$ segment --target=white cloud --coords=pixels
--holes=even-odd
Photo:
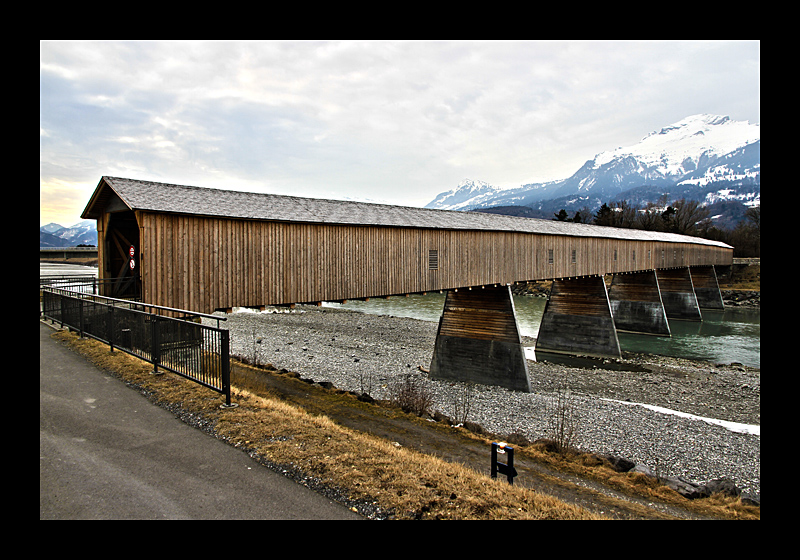
[[[359,196],[399,203],[422,205],[466,176],[505,186],[568,176],[595,153],[634,142],[652,130],[698,112],[729,114],[733,119],[759,121],[759,47],[757,42],[442,42],[423,41],[329,42],[179,42],[42,42],[40,58],[40,152],[42,181],[94,182],[113,168],[129,176],[199,185],[262,185],[264,190],[313,196]]]

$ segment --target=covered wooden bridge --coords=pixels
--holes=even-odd
[[[537,341],[537,350],[619,357],[616,329],[669,335],[668,319],[702,320],[701,307],[722,307],[714,266],[730,266],[733,248],[722,243],[687,236],[478,213],[459,212],[209,189],[103,176],[81,217],[97,220],[100,278],[125,277],[116,296],[136,285],[147,303],[206,313],[235,308],[314,303],[441,291],[447,294],[430,372],[434,377],[475,380],[529,391],[528,375],[510,293],[513,283],[550,279],[555,280]],[[602,279],[614,275],[609,289]]]

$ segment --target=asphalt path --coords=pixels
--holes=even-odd
[[[40,520],[213,519],[332,520],[365,519],[347,508],[261,465],[244,453],[182,422],[169,412],[149,402],[146,398],[51,338],[52,329],[40,321]]]

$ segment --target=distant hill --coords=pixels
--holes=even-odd
[[[96,246],[98,238],[96,227],[96,222],[93,220],[85,220],[70,227],[64,227],[58,224],[52,223],[40,227],[40,247],[74,247],[80,245],[85,245]]]
[[[499,206],[495,207],[483,208],[469,211],[476,212],[498,214],[520,217],[533,218],[539,218],[550,219],[553,217],[552,213],[549,214],[544,211],[525,206]]]

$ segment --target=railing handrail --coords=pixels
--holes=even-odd
[[[52,280],[53,281],[61,281],[73,279],[79,280],[86,279],[100,279],[94,274],[89,273],[85,274],[79,274],[57,275],[40,276],[40,284],[44,281]]]
[[[94,294],[89,294],[69,289],[49,286],[43,289],[55,291],[64,292],[68,295],[75,297],[79,297],[92,300],[101,299],[117,303],[138,305],[150,309],[155,309],[177,313],[220,321],[226,321],[228,318],[219,316],[181,309],[174,308],[141,302],[134,302],[130,300],[115,298]]]

